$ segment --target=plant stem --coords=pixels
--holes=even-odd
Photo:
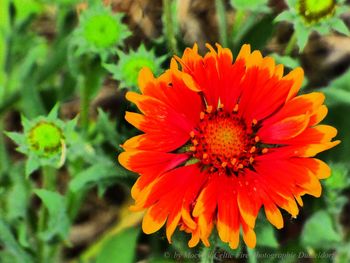
[[[41,205],[39,213],[37,233],[38,243],[38,252],[39,262],[42,263],[51,262],[53,255],[57,250],[57,245],[53,244],[48,244],[40,238],[40,234],[45,231],[46,225],[47,225],[48,215],[46,208],[42,205]],[[56,170],[51,167],[46,166],[42,168],[42,188],[52,191],[56,190]]]
[[[218,22],[219,36],[220,41],[223,46],[227,47],[228,43],[227,36],[227,30],[226,11],[225,4],[223,0],[215,0],[216,14]]]
[[[1,16],[0,23],[0,100],[1,100],[5,97],[6,93],[5,91],[6,87],[6,63],[8,39],[8,33],[10,32],[9,13],[10,2],[7,0],[1,0],[0,3],[0,18]]]
[[[297,39],[296,33],[294,31],[291,37],[288,42],[284,51],[284,55],[286,56],[290,56],[295,46]]]
[[[83,133],[86,137],[89,127],[89,114],[91,99],[98,91],[98,90],[102,84],[102,79],[104,72],[100,64],[93,60],[93,58],[87,58],[82,69],[82,75],[80,76],[78,81],[79,83],[81,95],[80,110],[80,122],[82,129]]]
[[[167,45],[173,54],[178,54],[177,43],[174,30],[174,24],[171,3],[172,5],[172,0],[163,0],[163,4],[164,22],[164,28]]]
[[[4,118],[0,117],[0,157],[0,177],[5,173],[8,171],[10,162],[9,163],[9,158],[5,143],[4,137],[4,133],[3,132],[5,128],[4,122]]]
[[[210,247],[203,247],[203,248],[200,255],[200,262],[203,263],[213,263],[214,261],[215,253],[215,249],[216,249],[215,245],[211,245]]]
[[[89,85],[88,77],[86,76],[81,77],[83,78],[81,82],[82,84],[81,91],[80,114],[80,121],[83,132],[86,134],[89,126],[89,108],[90,102],[89,89],[88,85]]]

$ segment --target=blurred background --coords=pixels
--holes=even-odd
[[[349,1],[217,0],[106,0],[102,1],[48,0],[0,0],[0,262],[96,262],[100,263],[121,262],[342,262],[350,262],[350,180],[348,175],[350,150],[350,39],[349,35],[350,19]],[[139,133],[124,120],[125,110],[136,111],[135,107],[124,99],[127,90],[137,91],[137,73],[144,66],[149,66],[157,76],[167,67],[173,54],[181,55],[184,49],[197,43],[202,54],[206,52],[205,43],[218,43],[231,49],[235,56],[243,43],[247,43],[285,65],[287,71],[301,65],[307,74],[301,92],[321,91],[326,94],[329,113],[324,123],[337,127],[342,144],[319,157],[332,166],[332,176],[323,182],[323,193],[321,198],[304,197],[304,206],[296,220],[284,213],[285,227],[277,232],[261,215],[256,229],[258,242],[255,250],[247,249],[243,243],[235,251],[219,241],[210,251],[203,251],[201,246],[191,249],[187,248],[188,237],[185,233],[177,231],[170,246],[167,242],[164,229],[152,235],[143,235],[140,224],[143,214],[128,211],[131,203],[130,189],[138,176],[123,169],[117,161],[121,143]],[[43,122],[55,124],[62,133],[54,150],[39,152],[32,142],[33,130]],[[310,12],[317,12],[325,6],[327,10],[310,22],[298,11],[301,4],[306,6]]]

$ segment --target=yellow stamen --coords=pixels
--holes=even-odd
[[[213,109],[213,107],[211,106],[207,106],[206,111],[209,113],[211,113]]]

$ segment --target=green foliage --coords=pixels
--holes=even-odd
[[[88,6],[87,10],[83,11],[80,17],[79,25],[73,34],[72,45],[76,48],[75,52],[77,56],[85,54],[94,53],[101,56],[102,60],[105,60],[111,54],[115,53],[116,47],[121,46],[124,40],[131,34],[128,29],[127,26],[122,23],[123,14],[114,14],[111,10],[100,3],[97,2],[92,5]]]
[[[347,71],[347,72],[337,79],[331,82],[328,89],[324,90],[327,100],[327,104],[331,107],[341,105],[350,105],[350,88],[349,84],[350,80],[350,71]]]
[[[350,35],[350,32],[345,24],[341,18],[341,15],[348,9],[343,5],[343,1],[335,0],[335,11],[330,10],[330,12],[323,12],[320,8],[325,4],[325,9],[332,1],[324,0],[316,2],[309,0],[291,0],[287,1],[289,9],[284,11],[275,18],[275,22],[284,21],[288,21],[294,25],[294,29],[297,39],[297,44],[301,51],[302,51],[307,43],[309,37],[312,32],[317,32],[322,35],[328,34],[333,30],[337,31],[348,36]],[[304,14],[311,14],[314,12],[322,14],[315,20],[308,20]],[[305,13],[301,13],[299,9],[300,7],[300,3],[303,3],[306,2],[306,9]]]
[[[8,254],[4,253],[0,254],[0,258],[1,260],[5,259],[9,256],[10,256],[14,262],[18,263],[29,262],[27,263],[33,262],[31,258],[27,252],[19,245],[11,231],[9,225],[5,222],[1,220],[0,220],[0,244],[6,248],[8,253]]]
[[[325,211],[318,211],[310,217],[306,223],[305,223],[301,237],[301,241],[303,245],[315,248],[322,248],[329,249],[337,247],[340,242],[342,238],[340,234],[334,228],[332,220],[329,214]]]
[[[348,71],[335,80],[330,83],[328,88],[323,91],[326,96],[326,102],[329,107],[329,113],[326,119],[326,123],[328,123],[337,127],[339,137],[342,141],[341,146],[337,149],[335,149],[332,155],[327,157],[336,163],[341,162],[349,167],[348,157],[350,153],[350,148],[346,146],[350,144],[349,130],[350,120],[342,115],[348,110],[350,103],[350,88],[349,84],[350,78],[350,71]]]
[[[104,263],[109,262],[112,258],[116,262],[130,263],[135,262],[135,256],[136,242],[139,235],[139,229],[135,228],[129,228],[111,237],[107,240],[97,256],[96,263]]]
[[[58,193],[50,191],[43,189],[38,189],[33,191],[41,200],[43,204],[49,212],[49,218],[47,226],[45,231],[39,233],[40,237],[41,238],[46,241],[50,241],[57,237],[61,238],[63,241],[67,238],[69,231],[70,223],[66,209],[65,204],[65,198]]]
[[[23,116],[22,117],[23,133],[9,132],[6,133],[18,146],[17,150],[22,153],[28,156],[28,159],[26,163],[26,176],[29,176],[32,172],[36,170],[41,166],[51,166],[57,168],[61,167],[65,163],[67,149],[70,145],[70,140],[73,135],[76,121],[73,120],[65,124],[63,121],[59,120],[57,116],[58,112],[58,105],[56,105],[46,117],[40,116],[30,121]]]
[[[105,64],[105,68],[112,74],[114,79],[120,81],[120,88],[124,88],[128,87],[135,91],[136,91],[138,84],[138,72],[144,67],[148,68],[157,76],[161,71],[161,65],[164,61],[166,57],[164,56],[159,58],[155,55],[153,50],[148,51],[142,43],[136,51],[131,51],[127,54],[121,51],[117,51],[118,57],[118,62],[116,65],[112,64]]]
[[[257,241],[257,246],[267,247],[272,248],[278,248],[279,246],[278,242],[276,238],[273,226],[269,224],[265,221],[264,224],[259,227],[257,225],[256,229]]]
[[[269,9],[267,5],[268,1],[269,0],[230,0],[231,5],[236,9],[239,10],[251,11],[260,12],[269,12]]]
[[[113,181],[118,178],[125,177],[127,173],[124,169],[111,162],[108,160],[102,160],[97,163],[93,165],[87,169],[82,171],[75,176],[70,183],[70,190],[74,192],[82,191],[94,186],[99,185],[97,186],[103,187],[106,182]]]

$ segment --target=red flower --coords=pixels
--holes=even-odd
[[[144,133],[127,140],[122,147],[126,150],[119,155],[119,162],[128,169],[141,175],[130,192],[136,203],[132,208],[136,210],[147,209],[142,226],[145,233],[152,233],[158,230],[166,223],[166,234],[169,241],[177,226],[182,230],[191,233],[190,247],[197,245],[200,240],[209,247],[209,237],[215,224],[222,241],[228,242],[231,248],[237,248],[239,241],[239,232],[242,227],[244,241],[250,248],[256,245],[254,226],[259,209],[263,206],[268,220],[277,228],[284,227],[280,207],[296,218],[299,206],[303,205],[301,196],[308,194],[318,197],[322,194],[319,179],[328,178],[331,169],[323,162],[313,157],[318,153],[338,145],[339,141],[331,141],[337,132],[334,127],[318,124],[327,114],[323,93],[318,92],[297,96],[303,79],[303,69],[297,68],[283,77],[283,65],[276,65],[271,57],[263,57],[259,51],[250,52],[250,45],[244,45],[234,63],[230,50],[217,45],[218,52],[208,45],[210,51],[203,57],[199,55],[196,46],[186,49],[182,58],[172,59],[170,69],[158,78],[154,78],[149,69],[142,69],[139,76],[139,84],[142,94],[128,92],[126,98],[136,104],[142,114],[126,112],[126,120]]]

